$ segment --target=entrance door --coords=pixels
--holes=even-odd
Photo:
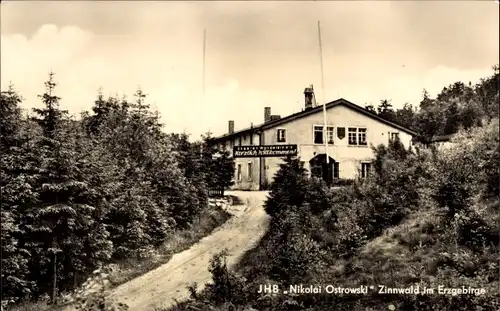
[[[330,184],[333,178],[338,178],[338,162],[334,162],[336,161],[329,156],[329,162],[327,165],[326,158],[326,154],[318,154],[313,158],[309,161],[311,168],[311,174],[316,177],[321,178],[327,183]]]

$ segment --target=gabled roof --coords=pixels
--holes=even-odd
[[[323,111],[323,106],[321,105],[311,109],[305,110],[273,121],[269,121],[259,125],[237,131],[231,134],[225,134],[214,139],[216,141],[260,131],[275,127],[288,122],[295,120]],[[327,109],[342,105],[350,108],[366,116],[410,134],[413,135],[417,135],[416,132],[383,118],[353,103],[342,98],[325,104]]]

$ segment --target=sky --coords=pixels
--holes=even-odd
[[[313,83],[318,102],[329,102],[341,97],[362,106],[390,99],[396,109],[408,102],[418,106],[424,87],[433,97],[445,86],[458,81],[477,83],[478,79],[492,75],[492,66],[499,63],[499,6],[496,1],[480,1],[292,1],[250,1],[246,2],[228,1],[172,2],[106,1],[4,1],[1,5],[1,87],[4,91],[11,81],[24,99],[23,108],[38,107],[42,105],[36,94],[42,94],[49,71],[54,71],[62,107],[76,114],[91,108],[100,87],[105,96],[125,95],[130,99],[139,86],[148,96],[146,101],[161,114],[166,132],[188,132],[195,139],[209,130],[216,135],[227,133],[228,120],[234,120],[236,130],[262,123],[265,106],[272,107],[272,113],[284,116],[300,111],[304,105],[304,88]],[[318,20],[321,24],[324,83],[322,88]],[[205,76],[203,80],[203,34],[206,28]]]

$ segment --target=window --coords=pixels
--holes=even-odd
[[[393,133],[390,133],[389,139],[390,141],[394,141],[398,139],[399,139],[399,133],[395,132],[391,132]]]
[[[240,136],[238,140],[239,140],[239,146],[243,145],[242,144],[242,137]]]
[[[328,144],[333,144],[334,142],[334,127],[327,127],[327,140]]]
[[[358,131],[358,141],[359,145],[367,145],[366,132],[366,128],[359,128]]]
[[[323,126],[314,126],[314,137],[313,137],[315,145],[316,144],[322,144],[324,143],[323,136]]]
[[[339,178],[339,162],[334,162],[333,165],[333,178]]]
[[[333,126],[329,126],[327,127],[326,138],[325,135],[324,130],[324,126],[314,126],[314,134],[313,138],[314,140],[314,144],[324,144],[325,142],[325,138],[327,139],[327,143],[329,144],[333,144],[334,142],[334,128]]]
[[[362,178],[366,178],[369,174],[371,167],[371,163],[361,163],[361,176]]]
[[[238,164],[237,169],[237,181],[240,182],[241,180],[241,164]]]
[[[250,145],[253,145],[253,134],[254,133],[250,134]]]
[[[252,181],[253,169],[252,164],[250,161],[248,164],[248,180],[251,181]]]
[[[229,143],[229,147],[232,148],[234,147],[234,143],[233,140],[230,140]]]
[[[277,129],[277,142],[286,142],[286,130],[284,129]]]
[[[357,145],[357,128],[349,128],[348,131],[348,144],[351,145]]]
[[[349,145],[353,145],[366,146],[367,144],[367,137],[366,132],[367,134],[367,129],[365,128],[357,128],[351,127],[353,128],[348,128],[348,143]]]

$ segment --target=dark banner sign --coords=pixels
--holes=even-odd
[[[297,155],[297,145],[266,145],[264,146],[235,146],[233,150],[233,155],[235,158],[240,157],[240,158],[245,157],[284,157],[290,155],[292,156]]]

